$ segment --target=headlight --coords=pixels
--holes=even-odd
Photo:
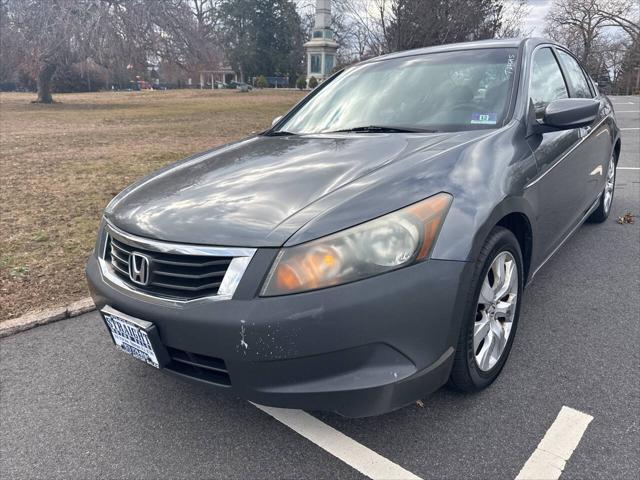
[[[302,292],[350,282],[393,270],[417,261],[428,258],[440,228],[452,199],[452,195],[440,193],[418,203],[362,224],[311,242],[281,250],[278,255],[265,282],[261,296],[271,296]]]

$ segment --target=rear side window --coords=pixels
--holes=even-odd
[[[543,48],[536,51],[533,58],[531,74],[530,93],[530,97],[536,110],[536,117],[541,118],[547,105],[557,99],[564,98],[568,98],[568,93],[564,79],[560,68],[553,53],[550,48]]]
[[[557,50],[560,59],[567,72],[571,84],[573,88],[572,97],[581,98],[592,98],[592,93],[589,87],[589,83],[582,69],[576,60],[572,56],[561,50]]]

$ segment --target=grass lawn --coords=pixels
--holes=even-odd
[[[85,261],[93,246],[102,210],[113,196],[138,177],[190,154],[237,139],[268,127],[273,118],[282,114],[303,96],[301,92],[267,90],[250,92],[192,90],[188,91],[63,94],[53,96],[59,103],[52,105],[31,104],[34,94],[0,93],[0,321],[21,315],[31,310],[67,304],[88,294],[83,272]]]

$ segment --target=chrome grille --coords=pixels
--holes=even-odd
[[[109,226],[107,230],[103,253],[103,269],[109,278],[137,293],[143,293],[154,297],[180,301],[188,301],[208,297],[220,297],[230,298],[253,253],[251,249],[220,248],[166,243],[131,236]],[[130,257],[135,253],[148,258],[148,282],[144,285],[133,281],[130,271]],[[241,256],[237,257],[233,253],[237,253]]]

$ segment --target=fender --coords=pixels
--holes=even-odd
[[[509,215],[514,214],[521,215],[526,222],[530,237],[529,252],[522,251],[525,262],[531,261],[533,251],[537,246],[535,242],[536,234],[536,229],[535,222],[530,221],[535,217],[532,205],[523,197],[517,197],[513,196],[504,198],[489,214],[478,229],[472,240],[471,247],[466,260],[469,261],[475,261],[479,254],[481,249],[493,228],[500,223],[500,221]],[[527,277],[525,283],[529,280],[531,269],[530,267],[527,272]]]

